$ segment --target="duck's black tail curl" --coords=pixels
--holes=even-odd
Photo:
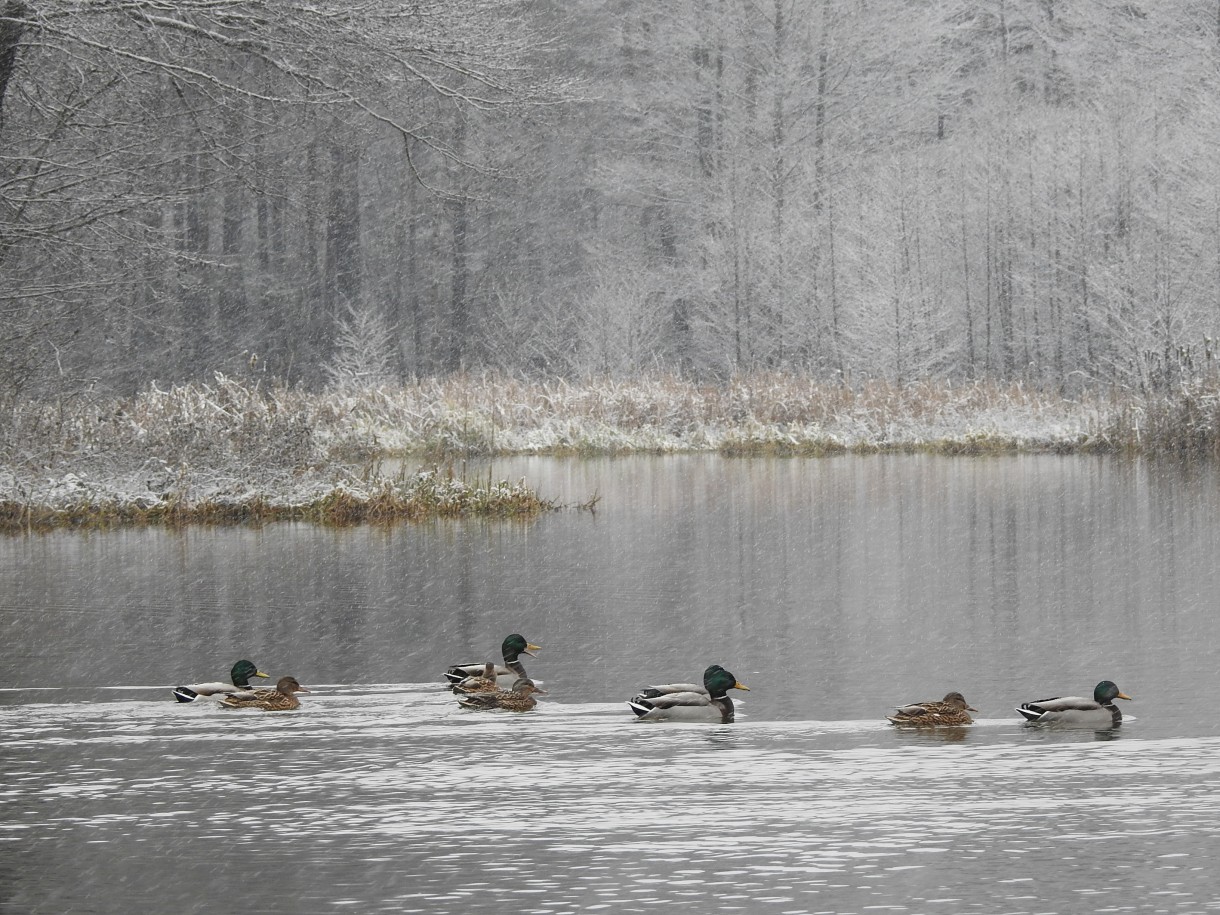
[[[647,699],[641,696],[637,696],[627,703],[637,717],[642,717],[654,709],[653,705],[647,701]]]

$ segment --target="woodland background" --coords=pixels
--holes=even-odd
[[[1211,370],[1220,308],[1220,0],[543,0],[527,3],[498,0],[0,0],[0,398],[137,390],[147,384],[254,375],[301,387],[395,384],[425,377],[491,372],[517,377],[622,378],[661,371],[697,381],[779,370],[826,382],[1014,381],[1067,394],[1103,387],[1148,392]]]

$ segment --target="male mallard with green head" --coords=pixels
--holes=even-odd
[[[231,683],[220,682],[202,683],[174,687],[173,692],[174,698],[179,702],[193,702],[200,696],[209,696],[233,693],[250,689],[249,677],[267,678],[268,674],[261,671],[249,660],[242,659],[235,663],[230,671]]]
[[[522,635],[515,633],[505,638],[501,647],[504,666],[494,668],[498,689],[510,689],[516,680],[528,676],[520,657],[524,655],[536,657],[533,652],[541,650],[540,646],[528,642]],[[469,678],[482,676],[486,668],[486,662],[452,665],[446,672],[445,676],[450,685],[454,686]]]
[[[712,665],[705,670],[703,677],[703,688],[673,689],[677,686],[694,686],[690,684],[670,684],[645,688],[627,703],[639,720],[712,721],[731,723],[735,718],[734,704],[727,692],[732,689],[749,690],[721,665]]]
[[[507,691],[503,690],[459,695],[458,700],[460,707],[478,710],[500,709],[508,711],[520,712],[532,710],[537,704],[534,695],[547,693],[536,685],[533,681],[527,678],[519,678],[514,684],[512,690]]]
[[[961,693],[955,691],[947,694],[943,700],[914,703],[896,709],[895,714],[886,717],[894,725],[902,727],[933,727],[970,725],[974,722],[969,712],[978,710],[968,705]]]
[[[1043,725],[1059,725],[1106,729],[1119,726],[1122,721],[1122,712],[1114,703],[1114,699],[1132,700],[1131,697],[1121,692],[1114,682],[1106,680],[1097,684],[1092,700],[1082,697],[1060,697],[1033,701],[1022,704],[1015,710],[1029,723]]]
[[[230,708],[256,708],[268,711],[285,711],[298,709],[301,705],[295,694],[299,692],[312,692],[303,686],[292,675],[279,678],[275,689],[263,689],[227,695],[221,701],[222,706]]]

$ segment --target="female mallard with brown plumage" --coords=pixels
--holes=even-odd
[[[468,677],[453,685],[452,689],[454,693],[466,695],[481,693],[495,692],[498,688],[495,670],[496,665],[490,661],[485,663],[484,669],[480,676]]]
[[[547,693],[527,678],[519,678],[514,684],[512,690],[497,690],[493,692],[487,692],[459,695],[458,700],[460,706],[469,709],[481,710],[500,709],[508,711],[521,712],[532,710],[537,703],[534,695]]]
[[[973,720],[969,712],[978,710],[968,705],[962,694],[955,691],[948,693],[941,701],[929,701],[910,704],[896,709],[895,714],[886,717],[890,722],[899,727],[928,727],[961,726],[973,724]]]
[[[220,681],[178,686],[173,689],[174,698],[179,702],[191,702],[202,696],[221,695],[250,690],[249,677],[267,678],[268,674],[261,671],[249,660],[243,659],[234,664],[230,672],[231,683]]]
[[[524,666],[520,659],[522,655],[536,657],[532,652],[541,650],[540,646],[529,643],[522,635],[515,633],[505,638],[501,647],[504,666],[494,668],[498,688],[509,690],[518,679],[528,677]],[[444,674],[451,687],[469,678],[482,677],[486,667],[486,662],[452,665]]]
[[[1092,700],[1082,697],[1059,697],[1024,703],[1015,710],[1030,724],[1107,729],[1119,726],[1122,721],[1122,711],[1112,703],[1117,699],[1131,700],[1131,697],[1121,692],[1114,682],[1106,680],[1097,684]]]
[[[735,716],[734,704],[727,692],[732,689],[749,690],[747,686],[737,681],[736,677],[719,665],[712,665],[704,671],[702,689],[691,684],[671,684],[647,687],[627,702],[639,720],[712,721],[731,723]]]
[[[285,711],[298,709],[301,705],[295,694],[299,692],[311,692],[290,675],[279,678],[275,689],[263,689],[227,695],[221,700],[222,706],[230,708],[256,708],[268,711]]]

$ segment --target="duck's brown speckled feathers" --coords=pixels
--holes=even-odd
[[[452,691],[457,694],[467,695],[493,692],[497,691],[497,669],[495,664],[487,661],[480,676],[468,677],[452,685]]]
[[[458,701],[463,708],[479,710],[501,709],[508,711],[522,712],[532,710],[537,704],[535,694],[545,694],[546,691],[536,686],[533,681],[527,678],[521,678],[516,681],[512,690],[500,690],[459,696]]]
[[[254,708],[270,711],[285,711],[298,709],[301,705],[295,694],[299,692],[311,692],[293,677],[287,676],[279,678],[275,689],[263,689],[226,695],[221,701],[222,706],[230,708]]]
[[[899,727],[930,727],[961,726],[973,724],[973,720],[969,712],[978,710],[968,705],[961,692],[947,693],[943,700],[914,703],[896,709],[895,713],[887,717],[890,722]]]

